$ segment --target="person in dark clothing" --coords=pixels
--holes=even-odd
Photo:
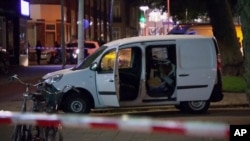
[[[51,64],[58,64],[62,62],[62,56],[60,44],[56,41],[55,40],[54,45],[55,52],[51,53],[50,60],[46,63]]]
[[[56,40],[54,43],[54,46],[56,50],[56,55],[61,56],[61,50],[60,45]]]
[[[38,40],[36,46],[36,52],[37,60],[37,64],[40,65],[41,55],[42,49],[42,45],[40,40]]]
[[[77,43],[77,37],[74,35],[72,35],[70,42],[66,45],[67,47],[66,52],[67,50],[67,62],[70,64],[75,64],[77,60],[77,59],[73,57],[73,54],[75,50],[76,47],[77,49],[78,44],[77,46],[78,41]]]
[[[99,40],[98,42],[99,46],[101,46],[106,43],[104,40]]]
[[[67,52],[68,56],[67,54],[68,58],[67,56],[67,62],[70,64],[74,64],[75,62],[75,58],[74,60],[73,54],[75,49],[73,48],[77,47],[77,42],[73,42],[75,43],[68,43],[67,46]]]

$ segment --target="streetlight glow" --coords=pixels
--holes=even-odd
[[[142,10],[144,12],[148,10],[150,8],[148,6],[144,5],[143,5],[139,7],[141,11]]]
[[[145,12],[150,8],[146,5],[142,5],[138,8],[142,11],[143,11],[143,16],[140,17],[139,22],[141,30],[141,35],[144,35],[144,29],[146,26],[146,19],[145,15],[146,17]]]

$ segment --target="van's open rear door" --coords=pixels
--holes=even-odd
[[[102,64],[101,69],[101,70],[96,72],[96,81],[97,87],[98,97],[101,103],[107,106],[119,106],[119,76],[117,64],[117,53],[118,51],[114,49],[113,49],[109,51],[108,51],[102,56],[100,64]]]

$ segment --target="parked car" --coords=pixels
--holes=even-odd
[[[68,61],[67,62],[75,64],[76,63],[77,63],[79,51],[80,50],[76,47],[78,47],[78,43],[68,43],[67,46],[68,57],[67,58]],[[94,41],[93,41],[88,40],[84,41],[84,58],[88,57],[90,55],[94,52],[99,48],[99,46],[98,42]]]
[[[49,61],[51,56],[55,51],[53,48],[49,48],[47,49],[43,49],[41,53],[41,60],[45,60],[46,62]],[[35,61],[37,59],[36,54],[36,50],[34,48],[30,48],[28,53],[29,55],[29,60],[31,61]]]
[[[41,60],[45,60],[48,61],[51,56],[55,51],[54,49],[49,49],[47,50],[43,50],[41,54]]]
[[[110,42],[101,47],[80,64],[75,67],[49,73],[42,77],[45,84],[52,85],[54,90],[60,90],[67,85],[74,86],[61,95],[59,106],[64,112],[81,113],[89,113],[90,109],[114,107],[156,106],[161,105],[174,105],[182,111],[192,113],[203,113],[207,111],[211,102],[221,101],[223,98],[221,76],[221,66],[219,50],[215,38],[211,37],[196,35],[168,35],[164,36],[146,36],[127,38]]]

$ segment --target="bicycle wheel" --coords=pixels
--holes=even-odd
[[[12,136],[12,141],[17,141],[21,140],[21,125],[15,125],[14,128]]]
[[[29,139],[32,141],[43,141],[45,140],[41,137],[43,137],[43,133],[40,128],[41,127],[35,126],[29,126],[29,132],[30,130],[29,134],[30,133]]]
[[[29,132],[29,130],[28,130],[26,125],[15,125],[14,130],[12,136],[12,141],[27,141],[31,140],[31,136]]]
[[[60,130],[58,126],[58,128],[54,127],[46,127],[44,128],[45,134],[45,138],[44,136],[45,140],[46,141],[63,141],[63,136],[62,135],[61,128]]]

